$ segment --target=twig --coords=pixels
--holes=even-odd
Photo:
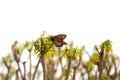
[[[102,80],[103,66],[103,58],[104,50],[102,49],[100,53],[100,57],[99,70],[99,80]]]
[[[24,80],[24,78],[22,74],[21,68],[20,67],[19,62],[17,62],[18,68],[19,71],[21,76],[22,80]]]
[[[77,80],[75,78],[77,69],[78,69],[81,62],[81,59],[79,55],[79,60],[78,64],[76,64],[73,68],[74,72],[73,70],[73,80]]]
[[[23,62],[24,74],[23,79],[26,80],[26,70],[25,63],[27,62]]]
[[[59,60],[61,67],[61,68],[63,72],[63,68],[62,57],[60,54],[58,54],[59,58],[60,62]],[[58,52],[60,53],[60,49],[62,48],[58,48]]]
[[[77,68],[74,68],[73,76],[73,80],[75,80],[75,79]]]
[[[41,59],[40,57],[35,68],[35,70],[33,74],[32,80],[36,79],[35,78],[36,73],[40,63]]]
[[[32,65],[31,56],[31,51],[29,51],[29,57],[30,63],[29,68],[30,66],[29,71],[29,80],[31,80],[32,75],[31,77],[31,71],[32,67],[31,69]]]
[[[9,80],[9,75],[11,67],[9,65],[7,68],[8,70],[7,75],[5,79],[5,80]]]
[[[44,54],[42,54],[41,57],[43,70],[43,77],[44,79],[42,80],[47,80],[47,70],[45,58]]]
[[[16,70],[16,80],[18,80],[18,71],[20,70]]]
[[[103,58],[104,52],[104,48],[101,49],[101,51],[100,53],[97,47],[98,46],[95,46],[95,48],[100,56],[100,61],[98,66],[99,70],[99,80],[102,80],[103,66]]]
[[[67,58],[69,59],[68,62],[68,68],[66,76],[66,79],[64,80],[68,80],[71,68],[71,64],[72,58],[71,57]]]

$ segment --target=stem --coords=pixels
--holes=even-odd
[[[73,67],[74,72],[73,73],[73,80],[77,80],[75,78],[77,69],[78,69],[81,62],[81,58],[79,56],[80,59],[78,64]]]
[[[52,67],[51,76],[51,80],[54,80],[54,76],[55,72],[54,68],[54,64],[52,62]]]
[[[73,74],[73,80],[75,80],[76,72],[77,69],[75,67]]]
[[[44,54],[42,54],[41,57],[43,70],[43,80],[47,80],[47,70],[45,58]]]
[[[16,80],[18,80],[18,71],[20,70],[16,70]]]
[[[15,48],[17,43],[14,43],[12,46],[12,48],[13,56],[16,62],[18,67],[18,71],[20,71],[20,73],[22,80],[24,80],[21,69],[19,64],[20,60],[20,57],[17,56],[17,50]]]
[[[100,54],[100,58],[99,71],[99,80],[102,80],[103,66],[103,53],[104,55],[103,49]]]
[[[62,57],[59,53],[58,56],[59,54],[59,58],[60,62],[59,60],[61,66],[62,72],[63,70],[63,66],[62,61]],[[62,48],[58,48],[58,52],[60,53],[60,49]]]
[[[32,80],[36,79],[35,78],[36,73],[40,63],[41,59],[40,57],[39,59],[36,66],[35,70],[33,74]]]
[[[50,80],[54,80],[55,72],[53,60],[49,60],[47,64],[47,69],[49,69],[47,73],[48,74],[50,74],[46,76],[49,78],[46,79]]]
[[[84,80],[84,75],[86,74],[82,72],[81,74],[82,80]]]
[[[22,80],[24,80],[24,78],[22,74],[21,68],[20,67],[19,62],[17,62],[18,68],[19,71],[21,76]]]
[[[8,69],[7,76],[6,76],[5,80],[9,80],[9,76],[10,70],[11,67],[9,66],[6,68]]]
[[[68,68],[66,76],[66,79],[64,80],[68,80],[71,68],[71,64],[72,58],[71,57],[67,58],[69,59],[68,64]]]
[[[113,79],[115,80],[115,79],[117,75],[117,67],[115,62],[113,63],[114,65],[115,70]]]
[[[30,66],[29,71],[30,71],[29,74],[29,80],[31,80],[31,68],[32,70],[31,66],[32,68],[31,56],[31,51],[29,51],[29,57],[30,63],[29,68]]]
[[[23,62],[24,72],[23,80],[26,80],[26,71],[25,62]]]
[[[100,56],[100,62],[98,66],[99,70],[99,80],[102,80],[103,66],[103,58],[104,52],[104,48],[101,49],[101,51],[100,53],[97,47],[98,46],[95,46],[95,47],[97,51]]]
[[[87,71],[88,75],[88,80],[92,80],[90,79],[91,77],[90,78],[90,73],[91,72]]]

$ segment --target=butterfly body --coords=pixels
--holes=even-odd
[[[51,37],[51,39],[57,48],[58,47],[62,47],[62,46],[67,44],[67,43],[63,41],[66,37],[66,35],[64,34],[61,34]]]

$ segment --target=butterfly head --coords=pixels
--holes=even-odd
[[[51,36],[50,39],[52,41],[54,41],[54,36]]]

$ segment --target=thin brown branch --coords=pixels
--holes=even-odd
[[[17,63],[18,69],[20,73],[22,80],[24,80],[24,78],[22,74],[22,72],[18,61]]]
[[[59,61],[61,66],[62,72],[63,70],[63,68],[62,57],[59,53],[58,55],[59,57]],[[58,48],[58,52],[60,53],[61,48]]]
[[[74,68],[73,75],[73,80],[75,80],[75,79],[77,68]]]
[[[26,68],[25,63],[27,62],[23,62],[24,73],[23,80],[26,80]]]
[[[30,66],[29,71],[29,80],[31,80],[32,75],[31,77],[31,71],[32,67],[31,69],[32,65],[31,56],[31,54],[32,56],[31,51],[29,51],[29,59],[30,63],[29,68]]]
[[[79,56],[79,60],[78,64],[76,64],[73,68],[74,72],[73,70],[73,80],[77,80],[75,78],[77,69],[79,68],[81,62],[81,58]]]
[[[8,66],[7,69],[8,70],[7,75],[5,80],[9,80],[9,74],[10,76],[9,72],[10,74],[10,68],[12,67]]]
[[[46,65],[45,56],[46,55],[42,54],[41,57],[43,70],[43,80],[47,80],[47,69]]]
[[[18,80],[19,76],[18,78],[18,71],[20,70],[16,70],[16,80]]]
[[[66,79],[64,80],[68,80],[69,79],[70,69],[71,71],[71,66],[72,58],[71,57],[67,58],[69,59],[68,62],[68,69],[66,75]]]
[[[35,68],[35,70],[33,74],[32,80],[36,79],[35,78],[35,76],[37,72],[37,70],[39,66],[41,59],[40,57]]]
[[[104,51],[102,49],[100,53],[100,57],[99,70],[99,80],[102,80],[103,66],[103,57]]]

